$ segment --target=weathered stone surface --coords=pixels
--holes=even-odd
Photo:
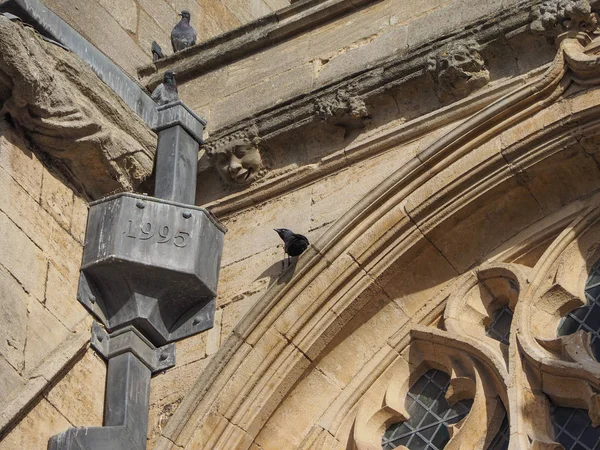
[[[0,211],[0,259],[3,265],[22,286],[24,290],[36,298],[41,301],[44,297],[46,273],[47,271],[47,260],[43,253],[15,223],[5,214]]]
[[[98,196],[114,190],[132,189],[148,177],[152,169],[151,160],[155,143],[153,133],[98,78],[85,64],[74,55],[41,39],[33,30],[0,16],[0,70],[10,82],[11,97],[5,99],[3,109],[26,133],[37,146],[68,167],[74,178],[74,184],[80,186],[90,196]]]
[[[592,12],[592,7],[589,1],[585,0],[573,1],[575,0],[549,0],[536,4],[532,11],[532,18],[531,29],[537,32],[544,33],[555,37],[567,31],[587,31],[596,29],[598,26],[598,15]]]
[[[170,38],[170,29],[168,32],[160,26],[160,22],[152,16],[148,14],[145,10],[140,9],[139,18],[139,24],[137,33],[138,37],[138,45],[151,57],[152,42],[155,41],[159,44],[164,54],[168,54],[172,52]],[[174,11],[161,2],[153,2],[158,6],[163,5],[166,10],[167,17],[176,17]],[[165,20],[164,16],[161,20]]]
[[[322,372],[342,388],[346,387],[356,375],[380,348],[385,345],[389,337],[408,320],[408,316],[394,303],[383,295],[379,298],[373,298],[357,315],[354,319],[349,322],[330,345],[326,356],[317,365]]]
[[[438,95],[442,101],[451,98],[461,98],[482,87],[489,82],[490,75],[484,61],[479,52],[480,47],[473,39],[462,42],[452,42],[429,57],[427,69],[436,85]]]
[[[262,0],[222,0],[223,4],[234,14],[241,23],[245,23],[259,18],[272,12],[272,9]]]
[[[319,371],[315,370],[300,382],[266,425],[256,439],[257,444],[265,450],[276,450],[286,448],[297,448],[313,424],[309,417],[319,416],[319,412],[324,410],[333,400],[339,394],[340,388]]]
[[[5,437],[0,442],[0,450],[31,449],[43,449],[47,448],[48,442],[48,437],[59,433],[72,426],[59,411],[50,404],[47,400],[41,399],[29,414]]]
[[[64,326],[73,332],[76,327],[82,320],[89,315],[81,303],[77,301],[77,278],[68,279],[63,276],[57,268],[54,263],[50,262],[48,268],[45,305],[52,314],[59,319]]]
[[[81,426],[101,426],[103,421],[104,403],[103,393],[105,389],[106,379],[106,365],[100,356],[96,355],[94,351],[90,349],[85,354],[64,377],[50,391],[46,396],[47,400],[71,423]]]
[[[138,10],[136,2],[133,0],[99,0],[99,2],[111,15],[119,24],[124,29],[132,33],[136,33],[138,22]]]
[[[263,205],[260,210],[261,214],[257,215],[252,211],[245,212],[223,221],[229,232],[225,236],[225,241],[222,259],[222,265],[227,265],[272,247],[280,245],[280,240],[273,228],[289,228],[298,233],[302,234],[308,231],[310,218],[306,216],[299,217],[297,211],[309,209],[310,201],[310,192],[307,188],[303,190],[295,192],[275,203]]]
[[[14,367],[10,364],[7,361],[1,354],[0,356],[0,374],[3,374],[0,378],[0,403],[5,404],[11,400],[14,396],[25,383],[25,381]]]
[[[20,141],[14,134],[14,130],[11,130],[8,124],[5,120],[0,119],[0,165],[5,171],[17,183],[34,199],[39,198],[41,192],[42,178],[42,165],[36,156],[26,147],[25,143]]]
[[[64,181],[57,179],[57,176],[45,170],[42,182],[42,193],[41,197],[42,205],[66,231],[70,229],[73,210],[74,195],[72,189],[65,185]]]
[[[24,259],[33,257],[40,249],[47,256],[52,255],[51,259],[63,275],[74,282],[77,280],[81,256],[81,244],[74,239],[67,231],[62,228],[48,212],[19,185],[13,180],[0,167],[0,178],[5,194],[0,196],[0,216],[4,213],[22,231],[37,249],[31,255],[23,255]],[[29,270],[35,270],[38,266],[34,264]],[[22,245],[27,245],[26,239]],[[3,244],[9,246],[9,242]]]
[[[29,299],[22,287],[6,270],[0,267],[0,293],[3,300],[0,304],[0,353],[11,366],[20,373],[24,367],[24,353],[27,336],[27,324],[28,316],[27,307]]]
[[[25,349],[25,373],[29,373],[37,368],[71,333],[54,315],[37,300],[30,298],[27,306],[28,310],[27,329],[27,345]]]
[[[134,37],[128,33],[132,32],[127,30],[112,16],[113,12],[108,10],[97,0],[46,0],[44,3],[65,21],[80,33],[91,43],[126,71],[130,76],[134,74],[137,67],[150,61],[148,57],[136,43]],[[133,25],[129,19],[122,19],[128,26]],[[118,3],[118,0],[102,0],[111,3]]]
[[[70,233],[77,242],[83,245],[84,241],[85,234],[87,222],[88,207],[86,201],[74,194],[73,211],[71,223]]]

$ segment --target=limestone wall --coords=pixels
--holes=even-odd
[[[513,0],[477,2],[477,8],[473,8],[473,3],[461,0],[408,2],[403,0],[372,1],[355,14],[346,15],[304,33],[296,38],[268,48],[256,54],[241,58],[225,66],[220,66],[188,81],[180,82],[180,97],[195,110],[208,120],[208,130],[212,132],[222,129],[268,108],[283,104],[289,100],[326,87],[350,74],[360,72],[387,58],[396,58],[427,45],[471,23],[481,21],[515,5]],[[504,61],[500,64],[510,71],[518,58]],[[535,61],[531,57],[518,61],[525,65]],[[180,68],[174,63],[173,68],[176,72]]]
[[[0,265],[0,450],[13,450],[18,448],[45,449],[48,437],[71,426],[101,424],[104,399],[97,392],[104,392],[105,364],[87,350],[91,320],[76,298],[77,285],[87,213],[87,204],[34,154],[3,118],[0,127]],[[71,369],[66,376],[61,372],[65,367]],[[53,382],[59,383],[48,391]],[[25,420],[17,420],[26,413]]]
[[[289,0],[44,0],[45,4],[83,35],[87,39],[135,78],[136,68],[148,64],[151,60],[151,41],[156,40],[165,52],[171,54],[170,32],[179,19],[177,13],[184,9],[191,11],[193,25],[197,31],[199,41],[203,41],[261,17],[285,6],[289,6]]]

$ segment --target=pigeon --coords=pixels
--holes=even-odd
[[[157,86],[155,90],[152,92],[151,97],[158,105],[162,105],[173,102],[179,100],[178,91],[175,79],[175,73],[171,71],[166,71],[163,78],[163,83]]]
[[[190,24],[190,20],[191,16],[189,12],[184,10],[179,14],[181,18],[180,22],[174,27],[171,33],[171,40],[174,53],[180,51],[192,46],[196,43],[196,31]]]
[[[275,229],[284,243],[284,251],[288,256],[288,263],[290,258],[291,257],[296,257],[303,253],[308,247],[310,243],[306,237],[302,235],[294,233],[291,230],[283,228],[284,229]]]
[[[155,41],[154,42],[153,40],[151,49],[153,58],[153,62],[155,62],[161,59],[165,58],[165,56],[159,44]]]

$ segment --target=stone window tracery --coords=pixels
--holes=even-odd
[[[424,374],[411,388],[406,399],[406,408],[410,416],[410,420],[392,425],[387,430],[382,440],[383,450],[393,450],[402,445],[413,450],[442,450],[450,438],[447,425],[456,423],[466,416],[471,407],[472,400],[465,400],[458,402],[454,405],[449,405],[445,397],[450,383],[450,377],[445,373],[439,370],[431,369]]]
[[[395,348],[399,357],[393,366],[394,374],[386,378],[381,405],[368,414],[361,410],[355,421],[354,434],[355,450],[451,450],[467,448],[475,450],[506,450],[510,447],[531,450],[600,450],[600,360],[597,350],[600,345],[600,211],[593,238],[583,239],[570,229],[558,238],[534,269],[516,264],[493,263],[457,278],[440,307],[441,320],[429,320],[430,325],[412,323],[405,337]],[[426,428],[425,409],[415,411],[415,404],[432,405],[440,396],[444,398],[446,410],[436,410],[435,432]],[[423,384],[435,373],[446,376],[436,392],[425,397],[435,399],[426,404],[420,396]],[[470,405],[455,416],[443,416],[454,412],[452,405]],[[579,219],[582,232],[586,230],[585,219]]]
[[[600,362],[600,264],[596,263],[592,269],[585,286],[585,297],[588,303],[584,306],[575,309],[569,312],[561,321],[558,328],[558,336],[564,336],[570,335],[580,330],[582,330],[590,334],[590,345],[596,360]]]

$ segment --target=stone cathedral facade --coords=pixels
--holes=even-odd
[[[90,344],[93,318],[76,298],[89,202],[122,191],[153,195],[156,136],[145,114],[144,97],[131,99],[126,92],[152,92],[168,69],[176,73],[180,99],[207,122],[198,162],[196,204],[208,209],[226,228],[213,328],[176,342],[176,365],[153,376],[150,387],[147,450],[599,450],[600,439],[600,3],[587,0],[95,0],[0,0],[0,12],[21,8],[25,15],[0,15],[0,450],[45,450],[51,437],[74,427],[103,427],[107,365]],[[188,10],[199,36],[197,45],[172,55],[168,36],[181,10]],[[274,228],[289,228],[308,237],[312,246],[289,265]],[[152,63],[151,42],[156,41],[168,55]]]

